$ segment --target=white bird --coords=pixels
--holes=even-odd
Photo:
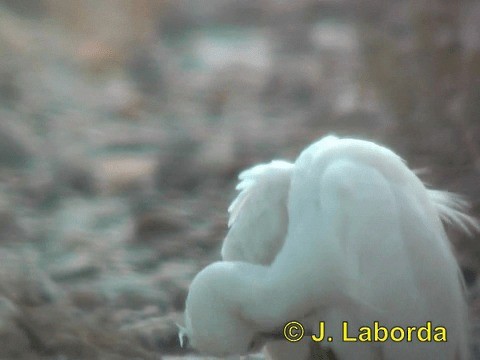
[[[281,161],[256,166],[240,174],[239,194],[230,207],[229,231],[222,248],[223,261],[216,262],[203,269],[193,280],[186,300],[185,327],[180,329],[180,339],[187,337],[191,345],[199,351],[216,356],[247,354],[269,339],[267,335],[278,333],[288,321],[298,320],[304,323],[307,334],[318,330],[320,321],[325,321],[325,327],[334,340],[320,344],[332,349],[338,359],[468,359],[468,332],[467,309],[460,272],[441,219],[469,233],[480,228],[478,222],[465,213],[466,203],[454,194],[428,189],[395,153],[372,142],[328,136],[307,147],[293,164]],[[348,328],[354,336],[362,325],[373,329],[373,322],[377,321],[388,329],[398,326],[402,328],[423,326],[428,322],[446,329],[447,342],[420,342],[414,335],[411,342],[343,342],[343,321],[348,321]],[[289,358],[305,359],[305,346],[299,346],[297,351],[292,343],[288,348]],[[270,355],[273,359],[281,358],[280,344],[272,343]],[[292,350],[303,354],[292,357]]]

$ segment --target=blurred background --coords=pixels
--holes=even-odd
[[[180,320],[189,283],[201,267],[220,258],[219,248],[227,229],[227,207],[235,195],[236,176],[243,168],[275,158],[294,160],[306,145],[327,134],[358,137],[386,145],[406,159],[412,168],[422,169],[422,178],[432,186],[464,194],[472,203],[472,214],[480,215],[480,2],[473,0],[240,0],[0,0],[0,359],[170,359],[191,356],[178,346],[175,322]],[[476,284],[480,263],[480,239],[451,234],[468,285],[472,324],[472,350],[480,360],[480,285]]]

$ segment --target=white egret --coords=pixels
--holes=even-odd
[[[320,321],[325,321],[325,330],[334,340],[321,342],[322,347],[330,347],[339,359],[468,359],[468,331],[467,310],[459,268],[441,221],[445,221],[467,232],[480,229],[476,220],[465,214],[466,204],[456,195],[435,190],[429,190],[395,153],[372,142],[328,136],[307,147],[293,164],[281,161],[256,166],[240,174],[239,194],[230,207],[229,231],[222,249],[223,260],[205,267],[193,280],[186,300],[185,327],[180,329],[180,339],[187,337],[192,346],[202,352],[216,356],[246,354],[265,343],[269,334],[278,333],[289,320],[303,321],[307,333],[318,332]],[[435,329],[446,328],[447,342],[419,341],[414,330],[409,342],[405,335],[404,341],[345,342],[344,320],[348,322],[348,337],[354,337],[362,330],[373,329],[374,320],[389,329],[400,327],[407,335],[408,328],[424,326],[430,321]],[[299,359],[306,356],[304,347],[298,347],[299,356],[291,355],[295,350],[293,343],[288,349],[288,357]],[[278,345],[272,344],[271,358],[280,358]]]

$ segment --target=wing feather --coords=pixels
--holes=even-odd
[[[271,263],[283,244],[287,229],[288,217],[286,204],[290,183],[290,179],[294,164],[277,160],[266,164],[257,165],[240,173],[239,177],[240,181],[236,188],[240,193],[228,208],[229,216],[228,225],[230,229],[224,241],[222,249],[222,256],[224,260],[231,261],[237,260],[266,265]]]

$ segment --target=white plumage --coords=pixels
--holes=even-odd
[[[309,333],[318,329],[318,321],[325,321],[329,333],[335,340],[321,345],[331,347],[338,359],[468,359],[468,338],[467,311],[460,274],[442,223],[442,219],[467,232],[479,229],[478,223],[464,212],[466,204],[456,195],[427,188],[395,153],[371,142],[328,136],[311,145],[303,151],[294,164],[278,161],[256,166],[240,174],[239,194],[230,207],[229,231],[222,248],[223,261],[209,265],[198,274],[192,282],[186,302],[185,327],[181,329],[180,337],[186,336],[195,349],[216,356],[246,354],[268,339],[268,334],[278,333],[287,321],[301,320]],[[447,329],[448,339],[447,343],[419,342],[346,343],[341,341],[343,321],[348,321],[351,329],[372,325],[376,320],[388,328],[426,325],[427,321]],[[303,340],[302,344],[269,343],[268,347],[272,358],[308,358],[304,347],[309,345]]]
[[[273,161],[268,164],[261,164],[242,172],[239,176],[240,182],[235,189],[242,191],[228,208],[230,214],[228,225],[230,229],[222,247],[222,258],[227,261],[244,261],[255,264],[270,265],[282,246],[287,232],[288,223],[287,200],[291,176],[294,168],[293,164],[283,161]]]

